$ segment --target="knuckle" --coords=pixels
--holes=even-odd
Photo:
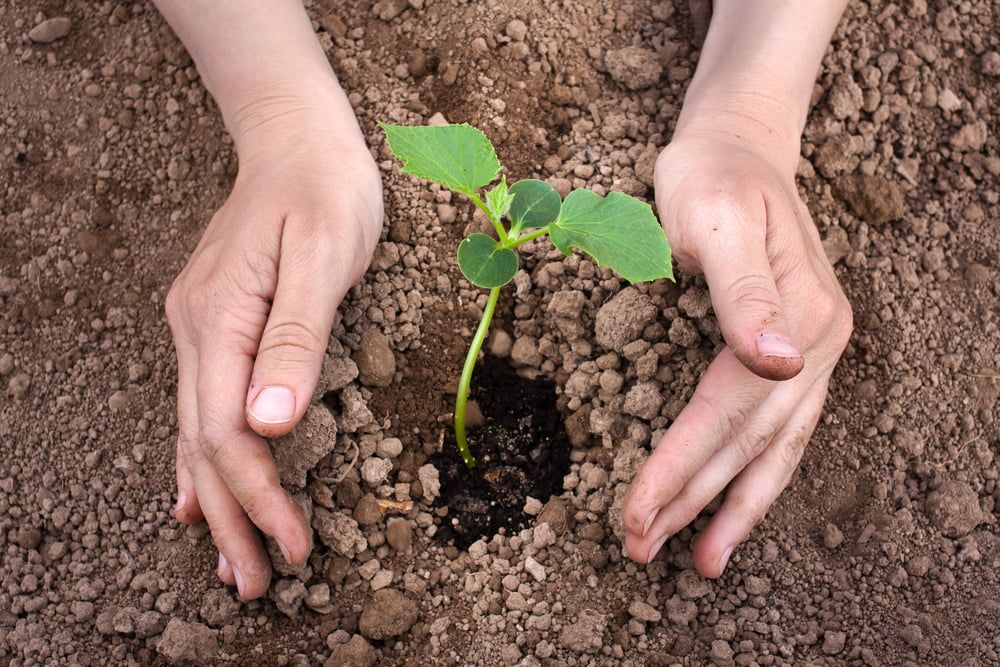
[[[711,420],[715,438],[723,442],[732,442],[737,449],[737,456],[746,457],[747,462],[754,457],[744,453],[756,445],[756,439],[746,433],[746,426],[750,418],[752,406],[745,401],[727,401],[711,395],[704,391],[696,391],[689,402],[688,409],[694,409],[698,415],[703,415],[702,419]],[[690,479],[690,475],[682,479],[685,486]]]
[[[827,289],[821,289],[812,301],[812,314],[813,320],[821,324],[824,330],[829,330],[837,321],[840,316],[841,306],[840,301],[837,294]]]
[[[199,285],[185,289],[182,295],[182,306],[190,319],[194,322],[201,322],[212,311],[213,291],[206,282]]]
[[[669,172],[669,168],[673,166],[674,160],[668,147],[667,149],[660,151],[655,160],[654,165],[654,180],[658,182],[663,177]]]
[[[702,192],[691,199],[688,209],[688,217],[700,228],[714,230],[724,230],[750,229],[757,226],[752,223],[757,218],[753,215],[747,197],[739,190],[724,183],[719,186],[708,191]]]
[[[705,392],[696,392],[689,403],[700,403],[699,411],[707,415],[713,415],[721,432],[722,438],[728,438],[742,430],[750,415],[751,407],[744,401],[729,403],[712,396]]]
[[[222,443],[218,440],[202,436],[199,440],[198,452],[203,459],[209,463],[214,464],[218,459],[222,450]]]
[[[838,288],[832,291],[823,291],[822,295],[813,301],[812,319],[819,325],[820,338],[825,338],[830,341],[833,347],[840,351],[846,346],[853,332],[854,322],[852,309],[846,297],[841,290]]]
[[[738,277],[729,284],[727,291],[729,298],[742,307],[765,311],[769,314],[777,313],[780,309],[778,298],[773,278],[759,273],[750,273]]]
[[[672,506],[669,520],[665,527],[665,533],[670,534],[674,534],[695,520],[699,514],[705,507],[705,503],[694,497],[688,493],[684,493],[672,501]]]
[[[854,319],[853,310],[845,297],[842,294],[840,299],[841,303],[839,311],[839,316],[832,330],[836,345],[841,351],[847,345],[854,330]]]
[[[783,440],[778,448],[778,453],[780,457],[782,466],[787,476],[798,466],[810,437],[811,433],[810,429],[804,427],[798,429]]]
[[[167,320],[171,327],[176,327],[180,322],[182,297],[181,297],[179,284],[175,281],[168,292],[165,299],[164,307]]]
[[[749,424],[733,439],[732,443],[738,460],[745,465],[754,459],[764,450],[774,437],[777,431],[777,427],[771,423],[763,424]]]
[[[287,496],[278,486],[277,478],[269,473],[264,473],[263,478],[252,481],[246,493],[240,493],[240,503],[244,510],[254,524],[260,528],[265,528],[262,524],[265,516],[277,509],[287,505]]]
[[[336,245],[340,250],[340,256],[336,261],[341,265],[346,267],[352,283],[360,279],[369,265],[378,241],[384,215],[380,198],[377,208],[373,208],[371,204],[367,202],[352,204],[352,212],[354,219],[364,221],[372,221],[359,224],[359,233],[349,235],[335,240]]]
[[[382,184],[377,165],[372,157],[366,151],[365,155],[370,168],[361,171],[370,175],[360,185],[360,189],[369,193],[366,197],[353,198],[350,205],[354,219],[363,222],[361,238],[365,246],[373,247],[377,243],[384,219],[384,209]]]
[[[194,450],[208,462],[215,467],[228,449],[234,437],[231,435],[210,429],[203,428],[199,435],[199,446]]]
[[[722,407],[722,403],[719,398],[703,389],[699,390],[696,389],[689,402],[689,408],[695,410],[704,411],[705,414],[713,414],[718,412]]]
[[[750,497],[741,495],[734,498],[729,499],[738,511],[744,523],[745,529],[745,533],[748,534],[755,528],[763,522],[769,508],[766,504],[757,499]]]
[[[220,517],[209,522],[209,527],[213,542],[219,550],[225,552],[226,545],[232,544],[236,542],[240,539],[238,529],[224,518]],[[229,553],[227,559],[233,554]]]
[[[202,282],[192,285],[178,278],[174,283],[168,293],[165,302],[165,309],[168,321],[175,328],[185,321],[195,324],[203,320],[206,314],[211,312],[214,299],[214,289],[206,282]]]
[[[353,196],[342,198],[323,212],[303,220],[299,223],[305,232],[301,241],[305,251],[296,253],[303,265],[301,269],[304,275],[327,271],[329,266],[340,266],[347,272],[352,282],[360,279],[368,265],[373,252],[377,244],[384,217],[382,198]],[[359,182],[358,189],[369,187]],[[380,192],[380,182],[376,189]]]
[[[280,351],[284,354],[297,354],[301,356],[313,356],[321,353],[325,350],[326,344],[324,337],[317,332],[317,328],[294,320],[288,320],[276,323],[269,323],[263,335],[257,352],[258,356]]]
[[[756,502],[749,503],[747,510],[747,519],[748,533],[761,524],[765,518],[769,508],[762,503]]]
[[[750,409],[741,405],[727,412],[724,422],[725,426],[725,433],[727,436],[738,431],[746,422],[749,418]]]
[[[190,468],[198,464],[201,460],[202,454],[198,445],[197,438],[193,438],[188,434],[182,432],[178,438],[178,448],[186,465]]]

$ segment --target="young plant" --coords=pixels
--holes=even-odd
[[[467,197],[484,213],[496,231],[497,238],[473,232],[458,245],[457,258],[461,272],[472,284],[490,291],[484,312],[467,354],[457,392],[454,416],[456,441],[462,457],[469,469],[477,464],[468,447],[465,428],[466,406],[474,368],[494,314],[501,288],[513,279],[519,267],[517,247],[548,234],[555,246],[568,256],[576,247],[591,257],[600,266],[607,266],[633,284],[667,277],[673,279],[670,249],[664,233],[649,205],[624,193],[610,192],[605,198],[586,188],[570,192],[564,201],[548,183],[535,179],[523,179],[509,186],[505,177],[483,194],[479,192],[496,181],[501,166],[491,142],[481,131],[467,124],[436,126],[403,126],[381,123],[391,152],[403,162],[403,172],[438,183]]]

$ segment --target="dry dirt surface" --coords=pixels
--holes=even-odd
[[[457,549],[434,537],[450,519],[436,468],[426,463],[448,428],[448,395],[485,294],[470,288],[457,270],[452,252],[465,226],[477,224],[468,205],[399,173],[376,129],[375,120],[425,124],[434,114],[483,127],[514,178],[536,175],[561,188],[617,189],[651,199],[651,160],[667,141],[698,56],[699,15],[686,1],[450,0],[306,1],[318,36],[361,117],[386,182],[387,225],[370,272],[348,297],[331,339],[323,381],[326,395],[294,438],[279,444],[285,482],[311,516],[318,548],[302,569],[279,563],[269,599],[243,604],[214,578],[215,554],[205,527],[184,528],[172,520],[175,359],[162,308],[166,292],[238,169],[232,147],[190,60],[148,1],[0,1],[0,664],[457,665],[995,665],[1000,663],[1000,488],[998,484],[1000,368],[1000,181],[998,5],[989,0],[852,1],[824,62],[802,148],[799,184],[853,305],[857,329],[834,378],[825,413],[794,481],[718,582],[701,579],[692,569],[689,528],[675,536],[656,563],[639,567],[622,558],[615,510],[636,467],[687,400],[721,340],[703,284],[693,277],[631,288],[587,261],[535,244],[506,299],[490,348],[525,374],[554,379],[573,448],[561,496],[526,502],[527,528]],[[625,304],[642,320],[595,336],[595,322]]]

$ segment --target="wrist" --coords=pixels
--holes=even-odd
[[[232,137],[241,162],[249,162],[261,156],[294,153],[310,148],[334,145],[365,148],[365,141],[350,104],[331,73],[329,82],[309,83],[298,79],[294,85],[261,83],[245,91],[223,109],[224,122]]]
[[[756,153],[770,162],[782,173],[790,176],[794,175],[799,160],[801,136],[804,121],[803,114],[789,105],[776,94],[746,89],[727,88],[719,91],[689,89],[673,135],[674,140],[689,137],[720,139]]]
[[[819,2],[746,2],[742,0],[714,0],[712,19],[693,81],[689,87],[675,136],[691,133],[722,137],[765,158],[786,174],[793,175],[800,155],[800,139],[805,123],[817,70],[847,0],[823,0]]]

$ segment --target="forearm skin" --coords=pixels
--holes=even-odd
[[[726,130],[738,133],[740,138],[776,153],[777,162],[793,173],[798,160],[800,138],[806,122],[812,90],[826,48],[846,6],[848,0],[715,0],[713,16],[694,77],[687,91],[683,108],[677,123],[676,134]]]
[[[322,114],[333,132],[341,132],[353,139],[361,136],[352,110],[320,46],[300,0],[154,0],[156,5],[190,53],[208,90],[214,97],[240,154],[251,152],[258,135],[271,143],[280,137],[265,137],[281,128],[283,117]]]

